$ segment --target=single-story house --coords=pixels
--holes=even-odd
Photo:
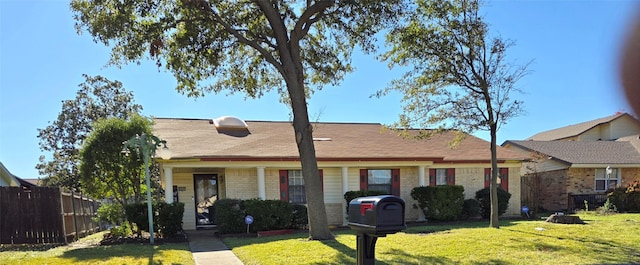
[[[165,188],[166,202],[179,201],[186,204],[182,227],[187,230],[214,225],[208,215],[209,207],[217,200],[221,198],[286,200],[298,204],[305,204],[304,183],[301,173],[301,166],[291,122],[265,121],[246,121],[233,117],[226,116],[215,119],[154,118],[154,135],[166,140],[173,156],[167,160],[160,160],[162,184]],[[438,134],[427,140],[406,139],[376,123],[336,123],[320,122],[312,124],[317,159],[323,182],[323,190],[328,220],[331,225],[346,225],[344,192],[365,189],[386,190],[403,198],[407,202],[406,221],[424,220],[422,214],[412,206],[415,202],[410,195],[411,189],[419,186],[456,184],[465,187],[465,198],[473,198],[476,191],[488,185],[488,174],[490,166],[490,143],[471,135],[454,148],[449,147],[455,133]],[[520,215],[520,172],[523,156],[506,148],[498,147],[498,155],[502,187],[512,193],[509,208],[506,215]]]
[[[524,162],[522,170],[523,175],[521,199],[523,204],[536,205],[540,208],[551,211],[572,210],[579,208],[585,208],[583,201],[587,200],[591,207],[602,205],[606,199],[605,191],[610,188],[619,187],[640,178],[640,141],[637,136],[640,132],[640,123],[632,116],[626,113],[616,113],[615,115],[541,132],[534,135],[523,141],[508,140],[501,145],[528,157],[528,162]]]
[[[11,187],[21,187],[24,189],[28,190],[37,185],[28,181],[24,179],[22,179],[14,175],[0,162],[0,187],[6,186]]]
[[[0,162],[0,187],[5,186],[16,186],[14,187],[20,186],[20,182],[18,181],[17,177],[12,174],[3,164],[4,163]]]

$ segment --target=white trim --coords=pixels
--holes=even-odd
[[[172,168],[171,166],[163,165],[164,178],[165,182],[165,201],[168,203],[173,203],[173,196],[174,198],[173,191],[173,175]]]
[[[266,200],[266,192],[265,171],[265,167],[263,166],[258,166],[257,169],[257,179],[258,193],[259,199],[264,200]]]

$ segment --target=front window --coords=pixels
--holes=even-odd
[[[436,169],[436,185],[447,185],[447,169]]]
[[[376,190],[385,192],[391,195],[392,183],[392,175],[391,170],[368,170],[368,181],[367,190]]]
[[[301,170],[288,170],[288,183],[289,201],[294,204],[306,204],[306,196],[305,192],[304,179]]]
[[[596,169],[595,174],[595,191],[603,192],[610,189],[617,187],[619,183],[619,170],[611,167],[608,173],[606,169]]]

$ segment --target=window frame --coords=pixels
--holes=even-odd
[[[621,178],[620,171],[622,171],[618,168],[612,168],[610,169],[614,171],[608,179],[609,183],[605,183],[607,182],[606,173],[606,168],[596,168],[594,171],[594,192],[605,192],[610,189],[609,188],[616,188],[620,186],[620,182]],[[602,181],[604,185],[608,184],[608,187],[606,186],[602,189],[598,189],[598,181]],[[611,187],[612,185],[611,184],[613,180],[615,184]],[[598,174],[600,171],[601,175]]]

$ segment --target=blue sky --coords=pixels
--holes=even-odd
[[[41,153],[38,144],[37,129],[45,127],[56,118],[61,109],[61,101],[74,98],[79,84],[83,82],[82,74],[105,76],[111,80],[120,80],[135,96],[135,102],[144,106],[143,114],[149,116],[187,118],[213,118],[225,115],[234,115],[246,120],[289,120],[289,109],[278,101],[278,95],[269,94],[258,100],[245,100],[242,95],[209,94],[203,98],[188,98],[175,91],[175,79],[168,73],[157,69],[153,63],[133,64],[121,68],[105,67],[109,54],[109,48],[93,42],[89,34],[78,35],[74,27],[74,21],[66,1],[28,1],[0,0],[0,161],[14,174],[23,178],[38,178],[35,166]],[[493,33],[516,41],[516,46],[508,51],[509,60],[522,63],[534,60],[530,67],[532,73],[520,81],[519,85],[526,93],[516,96],[525,102],[526,113],[513,119],[498,132],[498,143],[511,139],[523,139],[541,131],[611,115],[618,111],[631,112],[621,94],[617,64],[622,40],[633,16],[640,10],[636,1],[487,1],[484,13]],[[311,120],[330,122],[373,122],[389,124],[396,120],[400,110],[399,95],[392,95],[381,99],[369,98],[373,93],[401,74],[368,55],[356,53],[352,61],[357,71],[347,76],[339,87],[327,87],[313,95],[309,103]],[[477,136],[488,140],[488,133],[478,132]]]

